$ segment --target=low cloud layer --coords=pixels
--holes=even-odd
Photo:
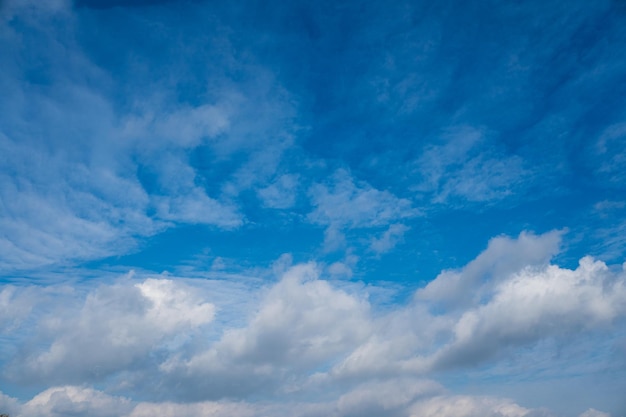
[[[17,351],[3,353],[7,365],[1,377],[19,384],[56,385],[21,406],[25,415],[54,415],[66,406],[108,415],[106,409],[128,415],[145,415],[151,403],[132,404],[113,393],[118,390],[174,401],[165,406],[192,415],[203,410],[244,415],[269,415],[274,407],[295,407],[291,401],[306,402],[312,410],[301,415],[429,415],[459,415],[530,416],[539,413],[505,400],[467,396],[449,396],[444,387],[430,379],[442,371],[496,365],[518,351],[548,340],[573,342],[591,333],[609,340],[615,332],[622,332],[626,311],[626,272],[585,256],[574,270],[549,263],[559,243],[559,231],[540,235],[524,233],[517,238],[497,237],[480,255],[458,271],[447,271],[416,293],[408,303],[389,308],[369,302],[367,287],[325,280],[319,267],[312,263],[294,265],[281,274],[275,284],[258,289],[244,287],[230,296],[259,301],[245,310],[252,312],[240,328],[213,319],[220,316],[219,300],[207,289],[221,286],[218,281],[184,281],[155,277],[140,278],[128,274],[115,284],[73,289],[58,287],[5,287],[2,292],[2,309],[16,313],[4,323],[5,331],[19,339]],[[71,385],[90,381],[107,386],[112,395]],[[463,297],[450,297],[446,285],[462,288],[466,280],[470,282]],[[292,398],[286,404],[272,402],[276,397]],[[448,304],[446,311],[436,308],[440,300]],[[182,401],[201,401],[195,405],[175,405]],[[527,253],[523,262],[513,254]],[[12,305],[31,306],[13,310]],[[34,334],[23,333],[29,329],[37,329]]]

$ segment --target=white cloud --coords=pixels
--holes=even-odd
[[[622,201],[602,200],[593,205],[594,210],[600,213],[601,216],[609,212],[625,208],[626,206],[626,202]]]
[[[372,304],[367,296],[377,289],[342,280],[328,281],[319,276],[323,270],[311,263],[292,266],[291,256],[282,256],[273,267],[281,279],[267,287],[249,277],[241,282],[128,277],[115,284],[96,287],[51,285],[47,288],[5,286],[0,293],[0,309],[17,313],[6,321],[15,349],[3,350],[6,366],[1,378],[19,383],[59,384],[97,382],[111,391],[143,396],[150,403],[135,403],[134,415],[144,415],[162,404],[157,401],[179,401],[163,404],[164,409],[191,415],[200,411],[220,415],[231,410],[248,415],[270,415],[277,410],[292,410],[285,401],[316,400],[300,410],[305,415],[353,416],[380,413],[399,416],[453,413],[466,405],[467,415],[542,415],[505,400],[450,395],[429,378],[448,368],[482,369],[483,375],[500,375],[492,367],[508,357],[524,353],[522,374],[549,367],[550,349],[594,334],[594,346],[607,343],[622,330],[626,309],[626,273],[585,257],[576,269],[561,268],[548,262],[559,246],[560,231],[538,235],[523,233],[515,239],[500,237],[493,239],[486,250],[457,273],[459,282],[472,281],[462,297],[447,290],[420,291],[405,305]],[[89,394],[85,387],[62,390],[47,402],[86,409],[88,400],[73,400]],[[227,398],[243,401],[262,399],[265,403],[231,409]],[[542,344],[542,363],[532,363],[533,346],[543,341],[556,341]],[[580,366],[576,368],[584,374],[601,368]],[[324,271],[330,274],[344,271],[331,265]],[[451,286],[448,275],[438,276]],[[357,260],[346,258],[343,265]]]
[[[367,339],[339,361],[326,373],[319,374],[314,377],[325,384],[329,380],[348,381],[382,377],[394,377],[423,375],[428,371],[429,361],[423,355],[438,350],[438,340],[447,337],[454,322],[452,318],[445,315],[435,316],[431,315],[425,306],[417,304],[392,309],[385,314],[377,315],[371,324],[372,330]]]
[[[314,264],[296,265],[287,270],[279,282],[269,290],[262,300],[258,310],[245,327],[226,330],[221,339],[209,349],[186,360],[173,358],[162,365],[160,369],[176,378],[192,378],[202,391],[202,396],[213,395],[218,391],[223,395],[239,395],[247,390],[264,388],[269,390],[276,383],[302,377],[313,367],[320,366],[357,346],[369,333],[368,315],[369,303],[344,291],[333,288],[329,282],[318,279],[318,272]]]
[[[434,355],[434,367],[446,367],[479,363],[513,346],[523,346],[545,338],[562,336],[609,326],[617,318],[626,315],[626,272],[612,273],[603,262],[587,257],[581,260],[578,269],[571,270],[552,265],[541,268],[526,267],[496,285],[488,299],[465,311],[454,325],[454,340]]]
[[[358,416],[362,417],[383,415],[388,416],[406,416],[407,408],[418,399],[444,393],[443,387],[434,381],[411,378],[395,378],[383,381],[372,381],[364,383],[343,395],[337,401],[338,416]]]
[[[243,222],[242,216],[238,212],[237,208],[231,205],[222,203],[206,195],[204,191],[195,186],[188,194],[182,194],[172,197],[158,196],[153,199],[159,218],[176,222],[195,224],[201,224],[216,225],[226,229],[240,226]]]
[[[123,120],[120,135],[128,139],[135,140],[150,149],[157,149],[169,146],[188,148],[193,148],[208,140],[214,140],[219,135],[226,133],[230,126],[231,109],[221,103],[220,106],[207,104],[203,104],[197,107],[183,106],[176,109],[157,109],[152,102],[151,106],[147,105],[139,115],[132,115]]]
[[[352,277],[353,273],[352,269],[347,265],[343,262],[333,262],[328,268],[328,271],[331,276],[340,277],[345,277],[349,278]]]
[[[461,396],[442,396],[429,399],[425,401],[419,402],[412,407],[409,415],[412,417],[522,417],[531,415],[531,410],[522,407],[512,401],[495,398],[483,397]]]
[[[320,380],[362,378],[385,375],[427,374],[435,370],[463,367],[470,368],[498,360],[542,340],[553,339],[570,340],[588,332],[611,329],[626,315],[626,274],[609,269],[604,263],[583,257],[578,268],[573,270],[548,264],[559,245],[561,232],[551,232],[539,236],[523,233],[516,239],[501,237],[492,240],[488,248],[460,271],[443,273],[424,288],[417,291],[412,304],[390,312],[373,320],[370,337],[342,359],[328,372],[317,376]]]
[[[262,188],[257,191],[259,197],[265,206],[270,208],[285,209],[293,207],[296,201],[298,181],[298,176],[293,174],[286,174],[279,177],[272,183],[266,187]]]
[[[199,416],[222,417],[253,417],[261,414],[259,412],[261,407],[255,407],[251,404],[226,402],[207,402],[185,403],[167,403],[162,402],[158,403],[139,403],[127,417],[151,417],[157,415],[163,417],[194,417]]]
[[[19,291],[19,289],[11,285],[7,285],[0,289],[0,331],[8,333],[18,327],[21,323],[29,314],[37,302],[37,296],[28,290],[24,291]]]
[[[20,405],[18,400],[9,396],[4,394],[0,390],[0,413],[12,415],[16,414],[19,409]]]
[[[595,173],[602,179],[606,180],[610,183],[617,185],[624,183],[625,177],[623,168],[626,164],[626,150],[623,145],[626,138],[626,123],[621,122],[607,127],[598,138],[592,152],[591,164],[594,168]]]
[[[213,319],[214,311],[214,305],[200,301],[198,297],[193,294],[191,288],[186,288],[170,280],[160,279],[148,279],[143,282],[135,285],[140,291],[145,298],[151,301],[151,305],[146,312],[146,320],[155,324],[165,334],[175,331],[179,331],[181,326],[186,326],[195,327],[208,323]]]
[[[0,134],[0,148],[8,158],[2,163],[3,172],[0,176],[0,195],[4,203],[0,209],[0,228],[3,232],[0,242],[1,247],[0,264],[5,268],[25,268],[77,259],[91,259],[105,256],[133,247],[134,237],[154,233],[162,227],[145,215],[149,199],[137,180],[120,177],[113,168],[98,167],[91,171],[81,162],[66,160],[67,156],[50,154],[42,147],[31,147],[26,143],[15,142]],[[124,195],[117,193],[117,189],[125,189]]]
[[[174,281],[159,279],[148,279],[134,286],[128,282],[99,287],[88,294],[81,306],[81,299],[70,298],[73,294],[59,295],[68,301],[67,306],[56,305],[54,311],[39,318],[39,334],[30,335],[37,338],[30,342],[41,347],[24,350],[5,370],[11,379],[22,381],[52,381],[71,382],[100,379],[133,366],[147,359],[147,355],[152,351],[166,348],[162,343],[177,336],[186,337],[199,327],[212,321],[215,309],[213,305],[200,299],[189,286]]]
[[[365,182],[355,182],[347,170],[337,170],[333,176],[330,184],[315,184],[310,188],[309,193],[314,210],[308,214],[308,219],[313,223],[326,226],[324,238],[324,247],[326,251],[332,251],[345,247],[346,240],[343,230],[348,229],[360,229],[375,228],[392,224],[400,220],[414,217],[419,214],[418,210],[413,208],[410,200],[397,197],[388,191],[380,191]],[[382,248],[391,245],[392,241],[397,239],[401,226],[395,225],[390,228],[391,232],[387,238],[382,237],[380,243],[373,243],[373,247]]]
[[[380,254],[388,252],[392,249],[402,240],[403,236],[409,229],[409,227],[402,224],[391,224],[385,232],[378,238],[371,238],[370,249],[376,253]]]
[[[355,183],[349,173],[344,170],[338,170],[333,177],[331,185],[316,184],[310,188],[311,201],[315,208],[308,216],[310,221],[318,224],[354,228],[363,228],[387,225],[396,220],[417,216],[417,210],[412,208],[412,204],[409,200],[396,197],[391,192],[378,190],[363,182]]]
[[[491,239],[486,249],[460,270],[446,270],[441,273],[424,288],[417,291],[416,297],[422,300],[444,304],[448,309],[457,306],[465,306],[475,303],[496,285],[521,269],[528,266],[540,267],[547,265],[551,258],[558,253],[561,240],[562,231],[553,231],[539,236],[524,231],[515,239],[504,236]]]
[[[325,361],[350,348],[368,333],[367,315],[369,306],[367,302],[341,290],[333,288],[330,283],[318,278],[319,273],[313,264],[297,265],[286,272],[279,283],[271,289],[264,299],[258,312],[247,328],[229,332],[217,346],[237,359],[263,363],[280,364],[286,363],[292,366],[308,366]]]
[[[269,70],[248,61],[239,62],[225,50],[207,70],[218,83],[198,93],[203,99],[193,104],[179,101],[168,80],[118,79],[95,63],[75,39],[76,16],[67,2],[45,2],[46,6],[28,2],[8,2],[6,10],[28,16],[26,33],[19,33],[14,26],[5,25],[0,33],[0,43],[10,56],[22,56],[25,49],[40,57],[46,88],[40,86],[26,75],[30,62],[6,60],[1,63],[0,142],[0,197],[4,203],[0,208],[0,267],[7,269],[29,269],[53,264],[62,265],[126,253],[136,247],[138,241],[179,223],[212,225],[225,229],[238,228],[244,221],[236,198],[245,189],[263,189],[274,175],[284,152],[292,146],[293,103]],[[248,84],[234,84],[225,72],[224,62],[237,68],[237,73],[255,73]],[[65,11],[54,15],[36,11],[51,8]],[[150,89],[134,88],[133,80],[140,84],[150,83]],[[228,42],[224,33],[211,42]],[[117,99],[121,94],[126,104],[123,108]]]
[[[132,409],[132,405],[130,401],[124,398],[110,396],[104,393],[91,388],[72,386],[61,386],[48,389],[42,392],[23,405],[20,412],[16,417],[63,417],[70,416],[117,417],[125,415]]]
[[[193,417],[200,416],[223,417],[267,417],[281,415],[300,417],[367,417],[371,416],[428,417],[556,417],[548,410],[526,408],[509,399],[493,397],[446,394],[441,386],[431,381],[415,379],[400,379],[400,380],[366,383],[328,401],[307,402],[297,401],[282,402],[278,401],[247,402],[243,401],[207,401],[188,403],[166,402],[135,402],[123,397],[110,395],[92,388],[76,386],[61,386],[48,389],[22,404],[13,399],[9,399],[11,415],[17,417],[63,417],[69,415],[79,417],[145,417],[157,415],[165,417]],[[607,413],[589,409],[579,417],[610,417]],[[0,394],[0,406],[3,398],[10,398]]]
[[[596,410],[592,408],[590,408],[590,409],[579,415],[581,416],[578,417],[610,417],[610,414]]]
[[[487,146],[484,132],[479,129],[468,127],[458,127],[447,131],[444,135],[445,145],[429,145],[425,148],[423,153],[416,162],[416,171],[420,180],[414,189],[426,193],[431,193],[434,202],[443,203],[453,203],[459,199],[463,202],[487,202],[501,200],[515,193],[525,182],[529,181],[531,172],[524,167],[523,160],[519,157],[498,154],[492,147]]]

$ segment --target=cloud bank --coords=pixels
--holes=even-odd
[[[524,233],[516,238],[500,237],[493,239],[482,253],[458,271],[447,271],[419,290],[407,304],[387,308],[370,302],[368,287],[335,283],[321,276],[322,270],[313,263],[292,265],[272,284],[259,289],[242,287],[230,296],[259,302],[247,308],[251,315],[241,327],[231,327],[214,319],[220,315],[220,306],[208,288],[223,285],[218,282],[126,275],[113,284],[81,287],[5,287],[2,291],[2,309],[14,313],[4,320],[4,334],[17,336],[16,349],[2,352],[6,363],[2,378],[24,384],[55,385],[22,404],[8,397],[2,400],[25,415],[56,415],[63,410],[96,415],[144,415],[157,406],[176,413],[218,415],[269,415],[284,407],[297,415],[375,415],[382,412],[391,415],[481,415],[528,416],[540,413],[504,399],[454,395],[432,379],[443,372],[497,365],[527,348],[548,341],[576,344],[590,334],[609,340],[624,330],[626,314],[626,271],[585,256],[574,270],[551,264],[562,233],[552,232],[542,235]],[[172,403],[137,403],[114,393],[120,390],[147,398],[167,398]],[[52,302],[51,292],[67,300],[63,303]],[[19,331],[22,327],[38,330],[28,336]],[[89,382],[107,391],[77,385]],[[464,288],[463,297],[450,291]],[[593,360],[593,352],[585,352],[586,360]],[[529,376],[534,372],[532,364],[526,364]],[[275,403],[277,396],[292,399]],[[449,306],[444,311],[438,307],[442,302]]]

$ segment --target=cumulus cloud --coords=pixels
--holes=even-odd
[[[504,236],[494,238],[490,240],[487,248],[460,270],[448,270],[441,273],[424,288],[417,291],[416,297],[422,300],[443,304],[449,308],[453,308],[478,302],[481,297],[499,282],[505,280],[512,274],[527,266],[534,266],[539,267],[547,265],[551,258],[558,253],[561,240],[562,232],[558,231],[554,231],[538,236],[524,231],[515,239]]]
[[[525,267],[497,285],[488,299],[465,311],[454,326],[454,340],[435,355],[435,366],[442,367],[473,364],[484,360],[511,346],[520,346],[549,337],[566,335],[570,333],[596,329],[609,325],[613,320],[626,314],[626,272],[612,273],[603,262],[588,257],[581,259],[578,269],[571,270],[552,265],[539,269]]]
[[[579,417],[610,417],[610,414],[596,410],[597,409],[590,408],[590,409],[581,414]]]
[[[581,334],[610,328],[626,315],[626,273],[609,268],[602,262],[588,257],[581,259],[579,267],[573,270],[549,264],[549,260],[556,253],[562,232],[554,231],[539,236],[523,233],[516,239],[501,237],[492,240],[487,249],[460,271],[444,273],[416,293],[412,304],[375,319],[370,337],[334,366],[324,377],[343,379],[358,378],[382,374],[392,375],[427,374],[437,370],[478,366],[499,359],[538,342],[551,339],[566,340]],[[472,284],[465,286],[467,280]]]
[[[193,378],[196,392],[182,395],[204,396],[223,395],[227,396],[247,394],[245,391],[271,388],[273,384],[304,376],[312,368],[320,366],[353,348],[369,333],[368,314],[369,303],[346,292],[332,287],[328,282],[318,279],[319,273],[313,263],[291,267],[262,300],[258,310],[245,328],[225,330],[222,338],[209,349],[185,360],[174,358],[161,366],[162,370],[178,378]]]
[[[0,111],[0,387],[0,411],[25,416],[263,415],[313,416],[536,416],[548,414],[506,397],[503,374],[523,388],[536,376],[575,374],[584,382],[609,381],[598,369],[621,375],[624,367],[625,268],[584,257],[577,266],[554,264],[562,232],[495,237],[484,251],[463,267],[427,276],[398,271],[427,271],[452,256],[451,247],[477,247],[469,241],[446,248],[447,242],[473,230],[484,222],[489,230],[542,227],[559,217],[557,227],[576,222],[594,201],[597,214],[584,235],[602,240],[603,248],[587,244],[588,252],[621,263],[626,225],[620,216],[625,160],[622,97],[624,26],[617,2],[555,1],[529,6],[513,2],[486,8],[459,1],[457,7],[433,7],[425,2],[391,7],[383,2],[348,3],[332,8],[287,2],[269,10],[221,2],[154,0],[0,0]],[[127,266],[173,269],[179,276],[139,272],[140,277],[115,278],[92,270]],[[506,206],[533,184],[558,193],[514,208]],[[429,236],[427,222],[437,228],[457,207],[476,209]],[[579,399],[573,415],[602,402]],[[324,229],[324,250],[307,255]],[[548,215],[533,226],[527,216],[548,210]],[[495,391],[490,397],[469,396],[468,392],[485,392],[486,383]],[[406,240],[402,253],[377,260]],[[269,269],[269,258],[293,250]],[[351,167],[320,179],[336,166]],[[582,417],[607,415],[591,408]],[[192,260],[179,267],[174,259],[187,256]],[[435,211],[436,215],[422,223],[418,216]],[[462,379],[479,372],[471,386]],[[328,252],[345,248],[345,257]]]
[[[90,410],[89,395],[95,395],[94,403],[110,401],[109,394],[93,393],[88,386],[68,388],[63,385],[91,382],[124,392],[139,393],[149,402],[128,404],[122,400],[120,415],[145,415],[161,406],[173,413],[237,413],[254,416],[290,411],[292,406],[304,415],[354,416],[359,415],[448,415],[539,416],[544,411],[529,409],[505,399],[452,395],[431,378],[444,370],[488,368],[510,355],[516,355],[542,341],[574,341],[590,334],[606,339],[622,326],[626,311],[626,272],[586,256],[577,268],[570,269],[551,264],[562,233],[557,231],[538,235],[523,233],[516,238],[497,237],[470,263],[450,276],[443,273],[435,279],[447,282],[439,290],[420,288],[413,299],[402,305],[378,305],[367,296],[377,289],[352,282],[323,279],[334,270],[311,263],[292,265],[292,258],[284,255],[274,266],[278,281],[261,287],[249,281],[239,289],[227,288],[232,283],[130,276],[112,285],[38,288],[5,286],[0,294],[0,308],[17,313],[4,324],[15,336],[18,349],[1,351],[7,362],[2,378],[19,383],[41,383],[55,386],[27,406],[45,416],[44,403],[56,410]],[[462,286],[466,279],[474,283],[466,287],[464,297],[448,290],[447,286]],[[535,364],[527,363],[525,372],[533,372]],[[20,333],[25,329],[38,329],[35,334]],[[25,309],[12,309],[23,302]]]
[[[82,305],[68,296],[71,292],[65,296],[70,302],[66,307],[58,306],[52,314],[45,315],[39,319],[41,333],[35,343],[44,348],[28,349],[19,354],[19,359],[9,364],[5,372],[12,379],[22,381],[38,381],[73,382],[91,380],[98,380],[147,360],[147,355],[155,349],[164,348],[161,343],[175,336],[188,334],[198,327],[212,321],[214,314],[214,306],[198,297],[191,289],[180,283],[161,279],[148,279],[135,285],[124,283],[99,287],[87,295]]]
[[[496,398],[463,396],[438,396],[416,404],[411,408],[409,416],[414,417],[484,417],[523,417],[533,415],[540,416],[537,414],[533,414],[530,410],[520,406],[511,401]]]
[[[167,417],[193,417],[198,416],[227,417],[266,417],[280,415],[299,417],[335,417],[378,416],[382,414],[387,416],[420,417],[555,417],[549,410],[526,408],[509,399],[493,397],[446,394],[438,384],[425,380],[398,380],[379,383],[367,383],[340,396],[327,401],[309,402],[258,402],[206,401],[191,403],[163,402],[136,402],[123,397],[115,396],[90,388],[75,386],[60,386],[45,390],[23,404],[13,400],[10,410],[17,417],[58,417],[70,415],[84,417],[90,416],[103,417],[144,417],[157,415]],[[609,417],[609,414],[590,408],[579,417]]]
[[[19,410],[20,404],[18,400],[9,396],[4,394],[0,390],[0,412],[11,415],[15,414]]]
[[[365,382],[338,398],[336,408],[340,416],[352,416],[371,417],[383,415],[388,416],[406,416],[408,406],[414,404],[416,400],[444,393],[443,387],[434,381],[412,378],[395,378],[390,380]]]
[[[110,417],[115,417],[126,415],[132,408],[131,402],[127,399],[108,395],[95,389],[75,386],[61,386],[48,389],[40,393],[22,406],[20,412],[16,416],[49,417],[62,417],[70,415],[79,416]]]

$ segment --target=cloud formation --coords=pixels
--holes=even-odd
[[[220,282],[188,281],[127,276],[116,284],[86,288],[87,292],[50,287],[67,300],[63,305],[51,304],[43,311],[24,309],[11,322],[11,333],[35,320],[39,331],[31,337],[20,338],[20,351],[2,353],[10,359],[2,377],[21,383],[45,382],[56,385],[22,406],[38,415],[55,415],[64,407],[77,407],[78,413],[106,409],[121,410],[118,415],[144,415],[153,406],[148,403],[135,404],[86,388],[62,385],[88,381],[111,384],[114,391],[124,387],[151,397],[175,401],[162,406],[186,413],[213,410],[220,415],[232,406],[243,415],[263,415],[276,407],[289,407],[271,400],[279,395],[308,402],[312,410],[301,415],[392,415],[458,415],[492,415],[529,416],[536,412],[503,399],[449,395],[443,386],[429,379],[439,371],[495,364],[525,348],[546,340],[574,340],[599,331],[607,339],[613,331],[622,331],[626,313],[626,273],[585,256],[575,270],[549,264],[562,233],[552,232],[543,235],[521,234],[517,239],[499,237],[454,276],[457,281],[481,279],[465,289],[465,297],[450,297],[447,292],[434,291],[432,284],[450,281],[450,273],[443,274],[423,289],[407,304],[386,308],[368,301],[368,289],[357,285],[327,281],[313,262],[289,267],[275,284],[261,288],[259,296],[249,296],[260,290],[250,287],[238,296],[258,300],[245,323],[235,328],[213,317],[220,312],[219,290]],[[2,308],[10,310],[24,298],[46,299],[42,289],[9,288],[2,291]],[[263,397],[262,405],[227,402],[231,399],[250,400]],[[445,311],[435,308],[440,299],[451,305]],[[526,259],[506,256],[512,253],[526,253]],[[195,405],[182,405],[188,400],[201,401]],[[147,383],[156,377],[161,382],[157,385]]]
[[[71,290],[61,288],[59,296],[67,299],[68,303],[38,317],[39,332],[34,339],[27,339],[26,343],[33,343],[33,347],[23,350],[5,370],[5,375],[10,379],[31,383],[47,381],[65,383],[102,380],[108,376],[133,367],[146,360],[146,355],[167,348],[167,342],[187,335],[199,327],[213,320],[215,306],[195,296],[191,289],[173,281],[149,278],[138,284],[122,283],[99,287],[87,294],[84,300],[76,299]],[[20,300],[13,298],[10,302],[20,306]]]
[[[184,415],[273,416],[601,416],[625,414],[626,322],[624,193],[626,64],[626,11],[619,1],[558,0],[480,3],[463,1],[394,3],[377,1],[259,2],[140,0],[0,0],[0,387],[0,413],[22,416],[107,416]]]
[[[133,402],[123,397],[112,396],[96,390],[72,386],[55,387],[42,392],[24,404],[20,404],[9,398],[15,404],[12,409],[17,417],[59,417],[67,415],[91,415],[101,417],[143,417],[157,414],[168,417],[173,416],[192,417],[198,415],[244,417],[259,417],[275,415],[290,415],[300,417],[315,417],[330,416],[335,417],[374,416],[381,412],[391,416],[415,417],[419,416],[456,417],[555,417],[556,415],[542,409],[527,409],[507,399],[490,397],[468,396],[432,395],[438,389],[427,381],[403,381],[408,385],[390,390],[391,386],[383,384],[378,386],[361,387],[333,401],[316,403],[300,403],[276,404],[220,401],[216,402],[207,401],[192,403],[167,403]],[[608,414],[590,408],[578,417],[606,417]],[[369,391],[376,388],[380,390]]]
[[[210,70],[215,78],[225,80],[218,90],[205,87],[204,100],[194,104],[177,102],[165,85],[149,92],[133,91],[121,110],[116,96],[126,90],[124,83],[114,79],[74,40],[68,46],[56,40],[81,29],[70,10],[9,7],[30,30],[22,34],[10,25],[2,30],[0,41],[13,55],[24,56],[23,48],[48,49],[43,56],[45,71],[19,65],[20,60],[3,62],[2,88],[3,94],[0,139],[0,149],[5,157],[1,160],[0,193],[5,204],[1,206],[0,266],[8,270],[69,263],[122,254],[135,248],[139,240],[180,224],[208,225],[229,230],[241,226],[245,220],[235,198],[245,189],[268,186],[284,152],[292,143],[290,135],[292,107],[280,86],[270,75],[262,78],[263,67],[236,62],[227,54],[221,59],[245,72],[259,74],[248,86],[230,86],[218,63]],[[236,156],[245,160],[241,167],[231,172],[223,172],[221,166]],[[207,156],[217,156],[215,174],[209,171],[202,160]],[[229,180],[221,185],[212,184],[213,176]],[[63,24],[52,24],[59,18]]]

